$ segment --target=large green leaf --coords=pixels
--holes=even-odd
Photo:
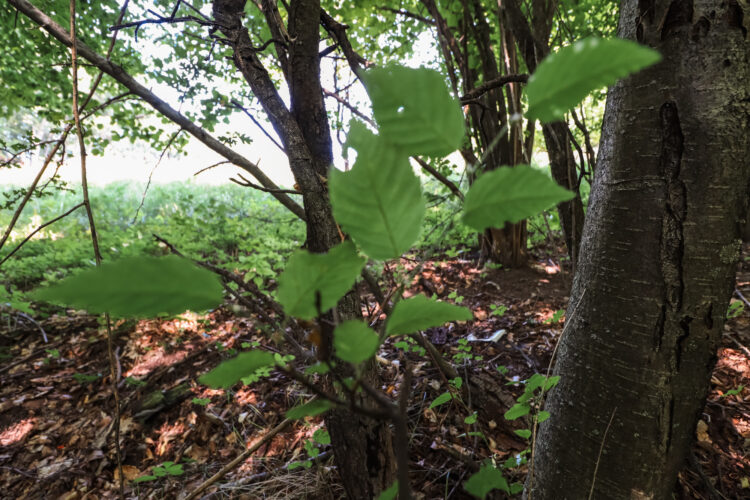
[[[405,154],[369,131],[358,121],[351,125],[348,143],[357,150],[357,160],[351,171],[346,173],[333,168],[329,176],[330,197],[335,218],[369,257],[382,260],[399,257],[402,253],[408,250],[418,237],[425,210],[425,202],[421,192],[421,185]]]
[[[416,69],[393,65],[368,71],[362,76],[372,103],[373,113],[379,127],[380,135],[388,141],[398,146],[410,155],[446,156],[459,147],[464,135],[464,121],[460,105],[449,93],[443,76],[436,71],[424,68]]]
[[[188,261],[175,255],[161,258],[147,257],[131,257],[105,263],[100,267],[89,269],[49,287],[35,292],[32,296],[37,300],[53,302],[84,309],[94,313],[108,312],[119,317],[143,317],[154,316],[160,313],[177,314],[189,309],[198,311],[215,307],[222,302],[223,288],[218,277],[212,272],[197,267]]]
[[[339,299],[351,288],[364,267],[366,260],[358,255],[352,242],[347,241],[335,247],[325,254],[314,254],[307,251],[299,251],[291,257],[285,269],[279,278],[279,285],[277,296],[287,314],[304,319],[310,319],[318,315],[316,293],[320,294],[320,308],[323,313],[337,304]]]
[[[274,364],[274,357],[272,353],[255,350],[241,353],[236,357],[221,363],[216,368],[198,378],[200,382],[211,387],[218,388],[226,388],[230,387],[236,383],[242,378],[251,375],[258,369]]]
[[[477,473],[473,474],[464,484],[464,489],[471,494],[476,497],[483,499],[494,489],[498,489],[507,493],[510,492],[509,486],[501,471],[490,464],[484,464]]]
[[[473,319],[473,314],[468,308],[430,299],[422,295],[418,295],[398,302],[388,320],[386,333],[390,335],[406,334],[415,332],[444,324],[451,321],[467,321]]]
[[[616,39],[587,38],[561,49],[545,58],[530,78],[526,89],[529,105],[527,116],[532,119],[538,119],[544,123],[562,119],[567,111],[574,107],[588,94],[596,89],[614,84],[619,79],[653,64],[661,60],[661,55],[656,51],[631,41]]]
[[[563,188],[543,173],[525,164],[514,167],[502,167],[484,174],[472,185],[465,198],[463,220],[468,226],[480,231],[489,227],[501,227],[507,222],[516,222],[534,215],[559,203],[573,198],[575,194]]]
[[[304,404],[290,409],[285,413],[286,418],[294,420],[302,418],[306,416],[313,416],[318,415],[327,411],[333,406],[330,401],[322,399],[316,399]]]
[[[380,343],[377,333],[360,321],[356,320],[344,321],[334,329],[334,345],[337,357],[352,364],[358,364],[368,359],[374,355]]]

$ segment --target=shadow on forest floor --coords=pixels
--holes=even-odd
[[[117,347],[123,407],[121,438],[127,480],[150,473],[153,467],[168,461],[183,465],[183,474],[126,486],[128,498],[176,498],[180,492],[191,491],[283,419],[284,412],[308,395],[276,372],[231,394],[197,385],[196,378],[233,352],[258,343],[275,351],[274,336],[262,333],[252,317],[242,317],[221,309],[206,317],[187,316],[169,321],[145,321],[118,325]],[[37,328],[0,330],[0,429],[0,498],[57,498],[69,500],[116,498],[114,453],[108,448],[112,407],[105,335],[98,326],[96,318],[71,312],[68,316],[54,316],[41,323],[50,339],[45,345]],[[525,270],[477,269],[475,261],[453,260],[429,263],[417,277],[409,293],[435,294],[473,309],[475,321],[429,330],[425,334],[449,360],[461,358],[461,339],[484,339],[503,329],[507,332],[496,342],[468,341],[473,360],[458,362],[463,378],[485,373],[516,398],[523,390],[516,382],[546,369],[564,319],[554,313],[566,307],[569,280],[552,259],[538,260]],[[470,472],[461,457],[480,459],[493,454],[502,461],[526,447],[501,415],[482,429],[488,440],[466,437],[465,416],[449,403],[429,410],[429,405],[444,389],[427,357],[395,348],[391,339],[379,358],[384,377],[383,388],[390,393],[400,384],[403,356],[408,356],[415,371],[410,414],[412,427],[411,458],[413,488],[425,498],[468,498],[460,485]],[[728,322],[691,459],[682,472],[676,494],[678,498],[749,498],[750,389],[725,397],[727,391],[750,383],[750,331],[750,309]],[[289,464],[309,457],[304,445],[321,425],[320,419],[306,419],[289,427],[213,487],[204,498],[338,498],[343,497],[327,447],[309,468],[288,469]],[[738,289],[750,290],[750,266],[743,264],[738,274]],[[513,479],[523,481],[523,467]],[[364,305],[365,311],[374,311],[373,302]],[[496,368],[502,365],[508,369],[503,376]],[[415,264],[406,259],[401,261],[406,268]]]

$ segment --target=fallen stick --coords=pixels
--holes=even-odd
[[[258,441],[225,466],[219,471],[203,483],[183,500],[192,500],[196,498],[209,487],[225,476],[229,472],[247,459],[251,455],[267,442],[280,432],[293,421],[289,419],[285,419],[274,428],[267,433]]]

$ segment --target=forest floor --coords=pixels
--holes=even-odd
[[[229,393],[198,385],[197,377],[241,349],[256,343],[275,351],[274,337],[262,333],[253,318],[221,309],[205,317],[188,316],[167,321],[151,320],[117,325],[116,342],[122,411],[120,430],[127,498],[178,498],[190,492],[284,419],[284,412],[310,396],[305,390],[276,373]],[[113,407],[105,333],[95,317],[72,312],[39,321],[50,341],[45,344],[37,326],[22,323],[0,325],[0,346],[4,359],[0,363],[0,499],[77,499],[117,498],[117,476],[111,439]],[[491,377],[510,399],[524,392],[520,382],[536,373],[545,373],[564,322],[559,311],[566,308],[571,277],[557,266],[559,251],[540,248],[528,269],[477,269],[476,261],[457,258],[427,263],[408,292],[434,294],[472,308],[476,321],[454,324],[424,332],[447,358],[456,361],[463,378]],[[384,390],[390,393],[402,382],[399,368],[407,357],[415,371],[409,413],[411,420],[411,479],[419,498],[470,498],[461,486],[477,463],[492,453],[502,461],[524,450],[527,446],[501,414],[482,427],[487,440],[466,436],[465,416],[453,401],[431,409],[429,405],[445,388],[427,356],[389,346],[380,353]],[[728,322],[691,457],[680,475],[676,498],[750,498],[750,350],[750,307]],[[316,417],[294,422],[208,490],[200,498],[294,498],[331,499],[343,497],[329,447],[311,440],[323,423]],[[750,290],[750,266],[743,264],[738,273],[738,290]],[[162,476],[138,484],[131,480],[150,474]],[[481,341],[504,329],[505,333],[497,341]],[[523,481],[525,466],[510,480]],[[738,394],[726,394],[744,384]],[[490,305],[508,307],[504,313]],[[465,359],[467,345],[473,358]],[[415,262],[402,260],[407,269]]]

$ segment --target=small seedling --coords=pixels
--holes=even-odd
[[[211,399],[207,398],[192,398],[192,403],[203,407],[207,406]]]
[[[76,373],[72,375],[76,381],[83,385],[89,384],[97,380],[101,377],[101,374],[90,375],[88,374]]]
[[[138,483],[151,481],[168,476],[180,476],[184,474],[183,465],[168,461],[152,468],[152,475],[141,476],[133,480],[134,483]]]
[[[490,313],[491,315],[499,317],[503,316],[508,309],[506,306],[502,305],[491,304],[489,305]]]
[[[744,304],[740,301],[732,301],[730,304],[726,314],[726,319],[733,319],[739,317],[744,311]]]

